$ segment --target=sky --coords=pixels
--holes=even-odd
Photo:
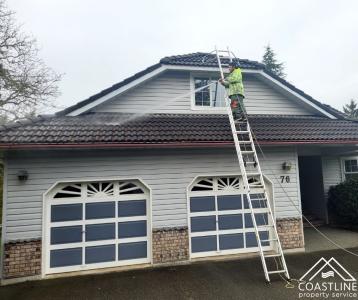
[[[159,61],[161,57],[196,52],[210,52],[216,47],[225,49],[228,45],[237,57],[261,61],[265,46],[269,43],[276,53],[278,60],[284,62],[288,81],[318,100],[341,110],[343,105],[349,102],[351,98],[358,100],[358,1],[318,0],[283,1],[279,0],[246,1],[176,0],[116,0],[7,0],[9,8],[16,12],[16,18],[25,33],[35,37],[41,50],[40,55],[47,65],[64,76],[59,85],[61,96],[55,101],[59,108],[70,106],[110,86]]]

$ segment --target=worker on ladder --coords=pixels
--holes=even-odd
[[[244,90],[242,78],[242,73],[238,61],[231,61],[229,64],[229,69],[230,73],[225,79],[221,78],[219,82],[228,89],[228,96],[231,100],[231,104],[230,104],[234,120],[242,121],[246,121],[246,110],[244,106],[243,100],[245,96],[244,95]]]

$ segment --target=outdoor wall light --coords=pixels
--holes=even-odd
[[[291,170],[292,166],[291,162],[284,162],[282,165],[282,169],[287,171]]]
[[[26,181],[28,178],[28,172],[25,170],[20,170],[19,172],[18,170],[17,177],[19,181]]]

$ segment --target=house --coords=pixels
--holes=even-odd
[[[203,52],[184,55],[165,57],[160,62],[89,98],[51,116],[43,116],[3,127],[0,132],[0,146],[4,164],[4,185],[2,251],[2,278],[48,278],[54,274],[134,265],[169,264],[201,258],[254,252],[258,250],[240,174],[227,115],[224,106],[223,88],[214,83],[219,75],[215,56]],[[281,242],[286,251],[304,251],[304,238],[301,212],[312,214],[329,223],[326,205],[328,188],[351,176],[357,176],[358,123],[347,119],[338,111],[314,99],[296,87],[266,70],[264,65],[250,60],[239,60],[243,70],[246,93],[246,105],[257,142],[257,148],[278,227]],[[267,213],[265,206],[257,205],[257,214],[264,217]],[[262,231],[262,237],[269,236],[269,231]],[[208,88],[194,90],[212,82]],[[268,242],[264,249],[273,248]]]

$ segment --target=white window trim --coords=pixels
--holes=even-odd
[[[42,232],[41,275],[41,279],[57,273],[72,272],[79,272],[88,270],[123,266],[127,265],[144,264],[153,264],[152,255],[152,189],[140,178],[111,177],[109,178],[78,178],[74,180],[66,181],[57,181],[43,194],[42,215]],[[123,261],[117,260],[113,262],[96,263],[88,265],[82,270],[77,266],[56,267],[54,272],[54,268],[50,268],[50,256],[48,252],[54,245],[49,245],[48,243],[50,236],[50,226],[46,226],[49,215],[50,205],[51,203],[59,201],[69,202],[83,201],[84,197],[83,196],[79,197],[58,199],[51,199],[58,190],[57,188],[68,184],[75,183],[104,182],[106,181],[138,181],[146,190],[144,194],[138,195],[120,195],[123,200],[135,200],[146,198],[147,202],[147,216],[131,217],[132,218],[141,218],[147,220],[147,234],[146,238],[147,242],[147,258],[124,260]],[[123,238],[119,239],[117,234],[118,226],[115,226],[116,240],[108,240],[109,243],[116,243],[116,259],[118,252],[118,241],[121,240],[122,242],[130,239],[133,243],[134,242],[145,238],[143,237]],[[75,245],[82,245],[83,247],[82,251],[84,251],[84,245],[87,243],[95,244],[97,242],[87,242],[83,241]],[[99,199],[95,197],[86,198],[86,202],[89,203]],[[116,196],[108,196],[104,201],[110,201],[116,198]],[[100,244],[106,244],[107,241],[102,240]],[[85,205],[83,205],[83,209],[85,209]],[[116,207],[116,213],[118,210]]]
[[[195,87],[194,78],[198,77],[202,77],[211,79],[213,75],[211,75],[207,73],[196,73],[190,72],[190,88],[191,94],[190,92],[191,104],[191,110],[196,111],[214,111],[226,113],[226,107],[221,107],[203,106],[196,106],[195,103]],[[211,97],[211,90],[210,93],[210,105],[212,104]]]
[[[345,181],[346,179],[346,173],[351,174],[358,174],[358,172],[345,172],[345,161],[348,160],[358,160],[358,156],[348,156],[346,157],[341,157],[341,171],[342,181]]]

